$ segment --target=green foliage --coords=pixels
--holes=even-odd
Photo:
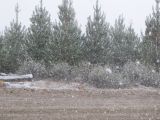
[[[18,66],[19,68],[21,61],[22,63],[25,58],[25,43],[24,39],[25,35],[25,29],[20,23],[16,23],[13,21],[10,25],[10,27],[8,28],[6,28],[5,32],[3,51],[2,50],[3,54],[4,60],[3,66],[5,71],[6,69],[6,72],[15,72],[18,68]]]
[[[112,63],[118,65],[123,66],[127,61],[132,60],[130,61],[135,61],[138,57],[138,50],[139,42],[140,42],[138,37],[131,25],[128,27],[125,26],[124,19],[121,15],[115,22],[115,24],[113,28],[112,26],[111,33],[112,49]]]
[[[75,65],[76,64],[80,61],[81,57],[81,48],[82,40],[83,36],[82,36],[80,28],[79,28],[76,20],[75,19],[75,12],[72,6],[72,2],[69,0],[63,0],[62,4],[59,7],[59,12],[58,14],[59,18],[59,22],[54,24],[53,36],[54,36],[52,43],[52,51],[54,58],[55,61],[58,62],[63,62],[67,63],[71,65]]]
[[[19,8],[17,3],[17,6],[15,7],[16,19],[11,22],[9,27],[6,27],[5,32],[4,30],[4,35],[3,42],[1,50],[1,71],[4,72],[15,72],[23,61],[24,61],[25,57],[25,29],[18,20]]]
[[[141,85],[155,87],[160,87],[160,77],[159,73],[160,63],[160,15],[159,6],[146,20],[146,29],[145,34],[143,37],[143,41],[140,42],[138,35],[135,32],[132,25],[126,27],[124,19],[121,15],[115,22],[115,26],[111,26],[106,21],[105,15],[102,12],[97,0],[94,10],[93,18],[89,16],[86,28],[86,36],[84,36],[75,18],[75,12],[71,0],[63,0],[61,5],[59,7],[59,11],[58,16],[59,20],[52,25],[48,11],[43,6],[42,0],[41,0],[40,5],[36,7],[30,20],[31,24],[27,32],[18,19],[19,9],[17,4],[16,9],[16,19],[11,22],[10,26],[6,28],[3,35],[0,35],[0,72],[16,72],[20,74],[25,74],[32,73],[35,78],[45,78],[49,77],[55,80],[65,80],[85,82],[99,88],[121,88],[136,85]],[[143,61],[147,66],[135,61],[140,60],[140,55]],[[114,68],[112,70],[105,66],[111,64]],[[153,68],[148,66],[154,66],[157,72]]]
[[[4,57],[4,53],[3,48],[4,50],[4,42],[3,44],[4,40],[3,35],[0,35],[0,72],[2,72],[3,68],[4,61],[5,61]]]
[[[159,71],[160,65],[160,13],[159,9],[156,9],[156,12],[155,9],[153,9],[153,13],[149,16],[147,18],[145,24],[146,22],[146,26],[145,35],[143,37],[143,41],[141,47],[142,45],[142,56],[143,56],[142,58],[145,63],[145,64],[154,66],[156,69],[156,71]]]
[[[110,43],[109,28],[109,24],[105,21],[105,17],[104,13],[101,12],[101,9],[98,3],[98,0],[97,0],[96,5],[94,9],[94,12],[93,21],[90,16],[88,19],[88,22],[86,28],[86,41],[84,43],[84,53],[86,57],[86,60],[89,61],[94,64],[101,63],[105,63],[109,60],[110,54]]]
[[[49,64],[50,60],[51,60],[51,56],[50,49],[49,50],[50,43],[52,36],[52,32],[51,25],[52,25],[50,20],[50,16],[47,10],[43,6],[42,2],[41,0],[40,6],[36,6],[35,11],[34,11],[32,16],[30,20],[31,21],[31,25],[28,30],[28,37],[27,44],[29,57],[30,55],[32,59],[39,62],[39,61],[43,61],[47,64]]]
[[[4,38],[3,38],[3,35],[0,35],[0,53],[2,52],[3,42],[4,42]],[[1,55],[1,54],[0,54]]]

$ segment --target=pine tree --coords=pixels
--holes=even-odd
[[[125,26],[124,19],[122,16],[118,16],[120,17],[115,21],[115,23],[114,27],[111,28],[111,34],[112,38],[111,36],[112,42],[112,60],[113,64],[122,66],[128,61],[136,61],[134,60],[138,59],[138,49],[139,39],[131,25],[128,27]]]
[[[0,52],[3,46],[3,35],[0,34]]]
[[[88,19],[88,22],[86,28],[86,39],[85,44],[84,53],[86,53],[86,59],[92,63],[94,64],[101,63],[105,63],[109,60],[110,56],[110,48],[109,50],[110,44],[110,37],[109,33],[110,31],[109,24],[106,22],[104,13],[101,12],[101,7],[99,5],[98,0],[97,0],[96,5],[94,9],[94,12],[93,21],[90,16]]]
[[[6,72],[15,72],[18,68],[25,58],[24,54],[25,52],[25,27],[21,25],[21,23],[19,21],[19,10],[20,12],[19,8],[18,3],[15,8],[16,17],[17,18],[10,23],[10,27],[8,27],[5,29],[4,36],[4,41],[3,46],[4,44],[3,51],[3,55],[5,56],[3,56],[5,60],[5,63],[3,63],[3,67]]]
[[[51,23],[50,16],[48,12],[43,5],[43,1],[41,0],[39,6],[36,6],[35,11],[33,13],[32,17],[30,18],[31,24],[28,30],[28,39],[27,41],[28,53],[31,58],[36,61],[40,62],[44,61],[47,66],[49,64],[51,59],[49,46],[50,44],[51,39],[52,35]]]
[[[3,35],[0,35],[0,72],[2,72],[3,67],[2,69],[4,59],[3,50],[4,45],[3,44],[4,40],[3,39]]]
[[[74,9],[70,0],[63,0],[61,5],[59,7],[59,12],[58,14],[59,18],[59,22],[57,22],[55,23],[53,29],[54,27],[53,34],[54,38],[52,48],[53,52],[53,56],[54,56],[56,62],[66,62],[70,64],[70,65],[74,65],[78,63],[80,61],[81,55],[81,44],[82,34],[80,28],[79,28],[76,20],[75,19],[75,13]]]
[[[157,9],[153,8],[153,13],[149,16],[147,18],[145,24],[146,22],[146,27],[145,34],[143,38],[142,47],[142,52],[143,60],[146,64],[154,66],[157,72],[159,72],[160,64],[160,15],[159,6],[159,2],[160,1],[156,0],[156,8]]]

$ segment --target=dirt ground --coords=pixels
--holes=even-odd
[[[62,90],[32,89],[17,89],[9,88],[11,89],[4,88],[0,88],[0,120],[160,120],[160,89],[146,88],[141,88],[113,90],[87,89],[89,88],[85,89],[85,87],[79,87],[79,89],[67,90]]]

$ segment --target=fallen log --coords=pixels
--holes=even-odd
[[[6,82],[21,82],[28,81],[32,81],[33,77],[33,75],[32,74],[22,75],[13,75],[15,74],[12,75],[0,76],[0,80]]]

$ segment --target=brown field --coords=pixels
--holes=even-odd
[[[109,90],[87,89],[83,88],[78,90],[45,90],[23,89],[12,89],[0,88],[0,120],[160,120],[160,89],[146,88],[139,88],[119,90]]]

